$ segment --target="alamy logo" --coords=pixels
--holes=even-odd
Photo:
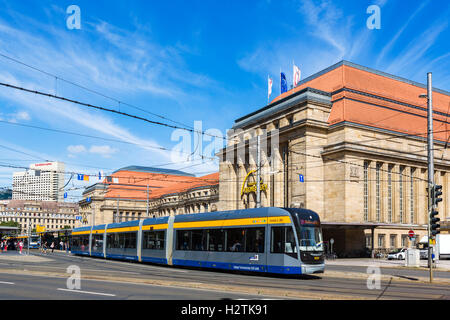
[[[68,289],[73,290],[80,290],[81,288],[81,274],[80,267],[75,265],[70,265],[67,269],[67,273],[71,274],[66,283]]]
[[[369,274],[369,276],[367,280],[367,287],[369,290],[373,290],[375,289],[380,290],[381,288],[381,272],[379,267],[371,266],[367,268],[367,272],[365,273]]]
[[[66,9],[66,13],[71,16],[69,16],[66,21],[66,25],[69,30],[77,29],[81,29],[81,12],[79,6],[75,5],[71,5]]]
[[[370,5],[367,9],[366,13],[372,15],[367,18],[366,25],[368,29],[380,29],[381,27],[381,11],[379,6],[377,5]]]

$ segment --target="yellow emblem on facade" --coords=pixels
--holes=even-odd
[[[247,181],[248,177],[255,172],[257,171],[255,170],[253,170],[248,173],[243,182],[241,190],[241,196],[245,194],[248,194],[253,192],[256,193],[257,189],[257,187],[256,182],[247,182]],[[266,191],[267,189],[267,184],[263,183],[262,177],[260,180],[260,190],[262,191]],[[246,182],[247,183],[247,187],[246,184]]]

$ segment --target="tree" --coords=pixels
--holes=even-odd
[[[12,221],[6,221],[5,223],[5,221],[0,223],[0,226],[15,227],[20,228],[20,224],[18,222]]]

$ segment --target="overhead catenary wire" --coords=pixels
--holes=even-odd
[[[0,120],[0,123],[3,123],[11,125],[27,127],[35,129],[43,130],[58,133],[90,138],[102,140],[106,141],[115,142],[132,145],[148,148],[156,149],[166,151],[173,151],[173,150],[163,147],[149,145],[136,143],[127,141],[110,138],[102,137],[91,135],[83,134],[64,130],[47,128],[38,126],[2,120]],[[202,159],[212,159],[216,160],[216,157],[211,157],[202,155]],[[176,151],[177,153],[181,153],[191,155],[191,153],[186,152]],[[179,162],[185,162],[184,160]],[[19,152],[22,153],[24,152]]]
[[[118,103],[119,105],[119,111],[120,109],[120,104],[123,104],[133,108],[155,116],[168,121],[191,128],[191,126],[176,121],[161,115],[136,106],[129,103],[124,102],[100,92],[96,90],[91,89],[79,84],[43,70],[34,66],[32,66],[17,59],[6,55],[0,52],[0,56],[4,57],[4,58],[26,67],[44,74],[50,77],[55,77],[55,96],[57,93],[57,80],[65,82],[69,84],[100,96],[104,98],[109,99]]]
[[[0,81],[0,85],[6,87],[38,95],[44,96],[55,99],[79,105],[90,108],[112,113],[117,114],[139,120],[156,125],[162,126],[174,129],[178,129],[188,131],[192,133],[198,132],[205,135],[226,140],[226,137],[210,134],[206,132],[196,130],[173,125],[157,121],[152,120],[139,116],[130,114],[125,112],[119,111],[113,109],[95,105],[64,97],[51,94],[36,90],[29,89],[6,83]]]

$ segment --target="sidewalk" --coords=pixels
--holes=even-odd
[[[375,266],[383,268],[400,268],[405,267],[405,260],[390,260],[382,259],[360,258],[352,258],[344,259],[346,258],[338,259],[332,260],[326,260],[324,264],[329,265],[355,266],[369,267],[370,266]],[[450,271],[450,260],[439,260],[437,263],[437,268],[433,270],[444,271]],[[428,268],[428,260],[420,260],[420,268]]]
[[[12,261],[33,262],[44,262],[52,260],[50,259],[49,259],[34,255],[30,252],[30,256],[29,254],[28,256],[26,251],[21,254],[18,252],[14,250],[14,251],[5,252],[1,252],[0,255],[0,260],[7,261]]]

